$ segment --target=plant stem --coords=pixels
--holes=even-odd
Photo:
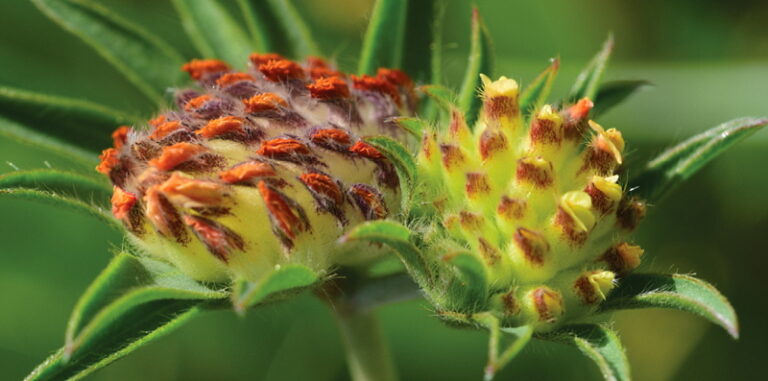
[[[397,380],[396,370],[375,314],[371,311],[365,312],[350,310],[339,309],[337,304],[336,314],[346,352],[348,365],[352,381],[393,381]]]

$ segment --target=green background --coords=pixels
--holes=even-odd
[[[621,128],[628,143],[629,161],[641,162],[679,139],[738,116],[760,116],[768,113],[768,2],[756,0],[613,1],[605,0],[487,1],[477,2],[496,44],[497,72],[527,83],[556,55],[563,60],[555,94],[565,92],[576,73],[612,30],[617,48],[606,79],[647,79],[655,85],[601,118],[601,125]],[[619,313],[616,320],[637,380],[747,380],[764,376],[762,360],[768,335],[766,324],[768,277],[768,132],[762,131],[709,165],[660,205],[653,205],[635,240],[647,250],[641,270],[692,273],[715,284],[730,298],[740,316],[742,339],[733,341],[719,329],[682,313],[650,310]],[[102,380],[347,380],[341,343],[331,315],[320,302],[306,294],[294,300],[256,310],[243,320],[226,311],[205,314],[173,333],[88,378]],[[64,325],[78,296],[110,258],[110,251],[122,245],[120,239],[105,227],[82,216],[33,203],[0,200],[0,380],[20,379],[63,342]],[[84,44],[49,21],[26,0],[0,1],[0,84],[89,100],[150,115],[154,106]],[[450,329],[436,320],[426,303],[416,301],[381,308],[384,328],[403,380],[479,380],[485,359],[485,333]],[[371,2],[357,0],[295,0],[310,21],[325,52],[346,69],[353,68]],[[599,380],[597,368],[571,347],[536,342],[501,374],[499,380]],[[168,0],[106,0],[102,2],[167,39],[188,56],[195,55]],[[446,24],[446,79],[456,85],[467,58],[470,2],[449,0]],[[43,167],[69,168],[75,164],[0,139],[0,172]]]

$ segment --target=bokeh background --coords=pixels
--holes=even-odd
[[[632,160],[638,163],[680,139],[734,117],[768,115],[768,2],[761,0],[689,0],[667,1],[559,0],[507,1],[477,0],[477,4],[488,25],[496,45],[497,71],[526,83],[547,65],[549,57],[558,56],[563,60],[556,90],[563,91],[612,30],[617,46],[606,79],[646,79],[655,84],[599,120],[606,126],[622,128]],[[718,328],[682,313],[650,310],[619,313],[616,324],[624,340],[636,380],[742,380],[763,378],[768,306],[768,131],[762,131],[709,165],[662,204],[652,208],[636,239],[647,251],[642,270],[694,273],[718,286],[731,299],[740,317],[742,338],[734,342]],[[205,314],[163,339],[90,376],[88,380],[347,380],[344,357],[336,326],[325,306],[307,294],[294,300],[263,308],[242,319],[224,311]],[[122,243],[111,231],[85,217],[34,203],[0,200],[0,380],[19,380],[62,343],[66,319],[78,296],[109,260],[111,251]],[[0,84],[94,101],[151,115],[155,107],[89,48],[42,16],[27,0],[0,1]],[[403,380],[478,380],[485,360],[485,333],[450,329],[435,320],[424,302],[415,301],[381,308],[380,315]],[[294,0],[315,30],[322,46],[344,69],[352,69],[372,0]],[[599,380],[597,368],[572,348],[538,341],[529,347],[498,379],[533,380]],[[168,0],[99,0],[165,38],[191,57],[193,51]],[[456,85],[467,59],[470,2],[446,0],[446,80]],[[76,164],[0,139],[0,173],[46,166],[69,168]]]

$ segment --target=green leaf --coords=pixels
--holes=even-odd
[[[486,305],[488,293],[488,286],[486,270],[485,266],[478,257],[468,252],[457,252],[447,254],[442,258],[452,266],[456,273],[456,281],[452,283],[449,293],[450,302],[457,304],[453,308],[466,311],[475,311],[484,309]]]
[[[742,118],[727,122],[694,136],[667,150],[648,163],[638,176],[630,181],[630,189],[635,189],[638,194],[651,201],[656,202],[660,200],[679,184],[690,177],[710,161],[738,142],[748,137],[763,127],[768,124],[768,118]]]
[[[394,221],[382,220],[376,220],[363,223],[352,228],[341,240],[342,242],[357,241],[365,241],[373,243],[383,244],[391,248],[399,257],[409,272],[420,285],[424,286],[431,278],[429,270],[424,260],[422,252],[414,245],[410,241],[410,231],[404,226]]]
[[[187,277],[171,265],[148,258],[138,258],[125,253],[117,255],[89,287],[78,302],[68,324],[64,348],[52,356],[31,373],[27,380],[49,380],[78,379],[112,362],[145,344],[165,334],[196,313],[205,302],[223,300],[228,296],[226,292],[212,290]]]
[[[54,154],[78,164],[89,169],[89,173],[96,173],[92,170],[98,163],[97,157],[92,153],[70,144],[48,136],[26,126],[4,118],[0,115],[0,137],[1,137]]]
[[[612,52],[614,44],[612,33],[604,43],[602,48],[583,70],[578,76],[568,96],[568,101],[575,101],[585,97],[594,100],[600,86],[600,82],[602,74],[606,66]]]
[[[496,372],[504,367],[519,354],[530,341],[535,328],[531,325],[526,325],[515,327],[502,327],[498,317],[489,312],[474,313],[472,318],[489,331],[489,339],[488,362],[485,368],[485,381],[491,381],[495,376]],[[502,344],[503,334],[507,336],[512,336],[512,342],[508,344],[503,352],[499,353],[499,348]]]
[[[481,81],[480,74],[484,74],[488,76],[493,76],[493,48],[491,44],[490,35],[482,21],[477,8],[473,9],[471,28],[471,44],[469,57],[467,67],[459,94],[458,103],[461,110],[466,114],[467,124],[472,129],[477,118],[482,102],[477,92],[481,89]]]
[[[445,18],[446,6],[445,1],[433,1],[432,8],[433,19],[431,30],[432,40],[429,48],[430,54],[430,67],[431,73],[429,77],[431,85],[440,85],[443,81],[443,70],[442,66],[443,46],[443,26]],[[436,118],[438,110],[435,99],[429,98],[422,101],[421,111],[419,114],[426,120],[432,121]],[[409,27],[418,18],[412,16],[417,14],[414,10],[409,10]],[[409,57],[408,52],[412,51],[412,48],[406,46],[406,63]],[[421,2],[411,2],[411,5],[417,4],[421,4]],[[408,37],[413,34],[407,33]]]
[[[245,68],[248,60],[248,55],[255,49],[247,34],[229,13],[222,6],[218,0],[172,0],[181,18],[182,24],[187,34],[200,53],[206,58],[216,58],[221,59],[238,68]]]
[[[300,59],[313,55],[319,55],[320,51],[306,22],[290,0],[237,0],[245,17],[250,32],[260,51],[267,52],[279,52]]]
[[[591,113],[593,118],[605,113],[610,109],[623,102],[629,97],[639,91],[651,85],[650,82],[642,80],[623,80],[607,82],[601,85],[594,100],[594,107]]]
[[[664,308],[685,311],[694,314],[722,327],[734,338],[738,338],[739,330],[736,313],[726,298],[713,286],[701,280],[690,276],[678,274],[632,274],[620,280],[618,287],[613,290],[601,305],[601,311],[610,311],[643,308]]]
[[[424,131],[430,130],[429,123],[425,120],[420,118],[408,117],[399,117],[392,120],[397,124],[397,125],[414,137],[421,139]]]
[[[373,75],[379,67],[397,68],[401,67],[404,46],[404,40],[408,5],[406,0],[377,0],[372,13],[365,36],[357,73]]]
[[[74,34],[90,45],[106,60],[121,72],[151,100],[160,103],[167,88],[172,86],[182,78],[180,68],[184,61],[183,57],[163,41],[136,25],[124,19],[96,2],[89,0],[31,0],[46,15],[65,29]]]
[[[95,217],[117,231],[123,233],[123,228],[121,224],[109,214],[102,209],[79,200],[44,191],[22,188],[17,188],[13,189],[0,189],[0,199],[4,198],[39,202],[53,206],[71,210],[88,216]]]
[[[615,332],[603,325],[585,324],[564,327],[547,335],[543,338],[575,346],[584,354],[597,364],[606,381],[627,381],[631,379],[629,365],[622,345]]]
[[[549,95],[553,84],[558,72],[560,63],[558,58],[553,58],[551,62],[550,66],[546,69],[533,80],[520,95],[520,109],[524,116],[543,106]]]
[[[443,8],[437,5],[442,1],[436,0],[422,0],[418,1],[407,1],[405,33],[408,38],[403,40],[403,47],[402,68],[415,82],[426,82],[431,80],[431,68],[434,51],[430,54],[425,54],[431,51],[431,46],[433,43],[433,33],[437,22],[438,12]]]
[[[240,314],[244,314],[246,309],[266,301],[271,297],[279,293],[299,290],[313,285],[319,281],[319,275],[309,268],[305,266],[297,264],[281,265],[258,282],[247,281],[243,280],[236,282],[232,295],[232,303],[236,312]]]
[[[434,101],[437,106],[443,111],[443,115],[447,116],[451,110],[455,107],[455,105],[458,100],[458,96],[450,89],[441,85],[426,85],[419,88]]]
[[[245,20],[250,35],[254,45],[255,50],[259,52],[268,52],[273,50],[270,38],[269,37],[270,33],[264,13],[261,9],[257,10],[256,6],[261,4],[262,0],[237,0],[238,5]]]
[[[287,40],[293,51],[294,57],[301,59],[311,55],[319,55],[320,51],[314,39],[311,31],[302,17],[290,0],[266,0],[272,9],[272,13],[281,26]]]
[[[111,132],[119,125],[131,125],[140,121],[140,117],[128,115],[101,105],[77,99],[59,97],[0,86],[0,115],[8,119],[32,128],[47,135],[52,136],[77,146],[96,152],[112,144],[110,137]]]
[[[100,205],[104,205],[108,204],[112,192],[111,188],[105,181],[101,181],[74,173],[52,169],[39,169],[33,170],[11,172],[0,176],[0,189],[4,188],[8,189],[13,188],[25,188],[51,192],[90,203],[94,202]]]
[[[416,175],[417,171],[415,162],[409,151],[401,144],[392,138],[384,136],[373,136],[371,137],[365,137],[364,141],[370,144],[379,150],[394,166],[399,178],[400,182],[401,197],[403,210],[408,210],[410,206],[411,198],[416,181]]]

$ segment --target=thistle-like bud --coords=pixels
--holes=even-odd
[[[470,250],[485,267],[489,300],[461,306],[460,311],[489,308],[508,325],[530,324],[541,330],[551,329],[562,323],[594,312],[621,277],[638,265],[642,249],[623,243],[628,232],[635,228],[645,212],[644,202],[624,196],[619,176],[613,172],[623,163],[624,139],[617,129],[605,129],[588,118],[594,103],[585,98],[565,106],[544,105],[526,115],[521,115],[517,83],[504,77],[496,81],[482,75],[482,111],[471,130],[462,123],[465,119],[452,112],[449,125],[425,131],[418,163],[425,197],[434,204],[439,204],[444,229],[440,230],[445,247],[462,247]],[[434,165],[437,146],[440,151],[441,165]]]
[[[197,280],[214,281],[235,277],[255,280],[280,263],[298,262],[320,271],[344,261],[364,260],[371,255],[350,258],[336,242],[349,226],[368,220],[385,218],[399,213],[399,180],[391,162],[363,138],[369,135],[387,135],[399,139],[405,138],[390,119],[412,114],[415,101],[411,80],[399,70],[381,69],[376,76],[348,77],[317,57],[302,64],[275,54],[254,54],[250,56],[251,67],[245,72],[234,71],[224,62],[216,60],[194,60],[181,68],[199,83],[197,88],[176,91],[177,108],[163,113],[144,126],[122,127],[113,133],[114,147],[103,151],[97,170],[109,176],[115,187],[112,200],[114,216],[124,223],[133,241],[151,255],[166,259]]]

